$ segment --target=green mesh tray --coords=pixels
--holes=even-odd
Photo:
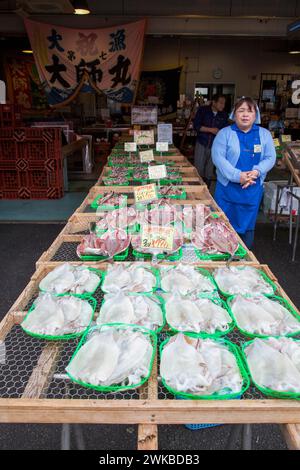
[[[74,294],[70,293],[60,294],[51,294],[54,295],[58,296],[61,295],[80,295],[81,298],[87,298],[93,295],[98,288],[102,281],[103,277],[103,271],[98,270],[98,269],[86,266],[87,269],[96,273],[99,277],[99,282],[94,290],[89,292],[86,292],[82,294]],[[51,293],[52,292],[39,288],[40,292],[47,293]]]
[[[274,296],[270,296],[264,295],[269,299],[275,301],[279,303],[289,311],[299,322],[299,330],[293,333],[286,334],[281,336],[287,337],[291,337],[300,335],[300,316],[287,300],[281,297],[273,295]],[[233,300],[234,300],[237,295],[232,295],[234,296],[230,296],[227,300],[227,304],[230,311],[230,313],[234,320],[237,328],[238,328],[241,333],[247,337],[252,338],[267,338],[272,336],[270,335],[263,335],[252,333],[242,329],[243,328],[239,327],[238,323],[231,309],[231,305]],[[250,298],[250,295],[246,296]]]
[[[271,294],[264,294],[268,297],[273,296],[277,290],[277,286],[276,285],[262,270],[258,269],[257,270],[265,281],[272,287],[273,291],[273,293]],[[224,291],[219,287],[216,281],[215,280],[215,284],[216,284],[219,291],[225,298],[232,296],[232,294]],[[238,268],[236,269],[244,269],[242,268],[236,267]]]
[[[173,261],[177,261],[181,259],[182,257],[182,249],[181,247],[178,251],[172,254],[160,254],[156,255],[156,258],[162,260]],[[135,258],[138,259],[143,259],[152,260],[153,256],[153,254],[149,253],[144,253],[137,251],[133,249],[132,252]]]
[[[101,194],[97,196],[91,204],[91,207],[96,210],[98,209],[101,210],[113,210],[125,207],[127,206],[127,199],[128,199],[126,195],[123,195],[125,199],[124,198],[124,203],[120,205],[108,205],[106,204],[98,205],[98,200],[105,196],[102,194]]]
[[[129,296],[142,296],[147,297],[154,300],[158,300],[159,302],[159,306],[162,313],[163,322],[161,326],[158,328],[154,330],[149,330],[154,332],[157,334],[161,332],[164,327],[166,323],[165,301],[160,295],[151,293],[139,293],[127,292],[125,293]],[[101,316],[101,309],[104,304],[106,302],[103,298],[100,309],[99,316]],[[137,325],[135,326],[139,326],[141,325]],[[136,324],[131,324],[134,325]]]
[[[173,184],[182,184],[182,178],[180,177],[181,178],[176,178],[162,179],[160,180],[160,184],[163,186]]]
[[[264,395],[279,399],[300,399],[300,391],[299,393],[287,392],[280,392],[269,388],[258,385],[254,380],[251,373],[250,367],[249,367],[246,355],[245,350],[248,345],[252,344],[254,340],[246,342],[242,345],[242,355],[247,371],[252,382],[257,389],[261,391]],[[293,341],[300,342],[300,340],[297,340],[293,339]],[[279,337],[274,337],[277,338],[281,338]]]
[[[137,292],[140,294],[151,294],[153,293],[160,288],[160,273],[159,269],[149,266],[150,267],[145,267],[143,268],[149,271],[155,276],[156,282],[154,288],[149,292]],[[104,281],[107,275],[107,271],[104,271],[102,277],[101,290],[105,293],[111,293],[103,289],[103,287]]]
[[[162,383],[167,390],[177,397],[186,398],[196,400],[215,400],[236,399],[240,398],[245,392],[249,388],[250,380],[242,359],[241,353],[238,347],[232,343],[225,339],[221,338],[214,338],[214,342],[215,341],[223,345],[227,346],[229,350],[233,353],[236,359],[243,381],[242,389],[238,392],[234,393],[223,394],[215,393],[211,395],[194,395],[190,393],[179,392],[168,385],[163,377],[161,376]],[[186,333],[183,335],[195,338],[199,338],[208,339],[207,337],[201,334],[191,333]],[[161,360],[163,348],[169,342],[170,338],[167,338],[160,346],[160,358]]]
[[[78,257],[83,261],[94,261],[107,260],[111,258],[109,256],[95,255],[82,255]],[[125,261],[128,256],[129,250],[129,246],[128,248],[119,254],[113,256],[113,260],[116,261]]]
[[[158,197],[159,198],[166,198],[171,199],[186,200],[187,198],[187,194],[185,190],[183,188],[181,195],[161,195],[159,192]]]
[[[131,172],[132,174],[131,170],[128,170],[124,175],[124,177],[129,179],[131,176]],[[112,170],[109,170],[106,176],[106,177],[110,178],[114,178],[114,176],[112,174]]]
[[[194,248],[197,256],[200,260],[207,260],[216,261],[227,260],[231,257],[229,253],[225,253],[209,254],[201,252],[198,248]],[[242,259],[247,255],[247,251],[243,246],[239,244],[239,246],[234,256],[239,258]]]
[[[80,298],[90,303],[92,307],[92,312],[90,320],[88,325],[85,329],[80,332],[75,333],[71,334],[61,335],[42,335],[34,333],[28,330],[21,325],[22,329],[29,335],[40,339],[51,340],[68,340],[76,338],[82,336],[86,332],[87,332],[90,326],[93,319],[97,303],[96,299],[90,296],[88,297],[76,294],[64,294],[60,295],[56,295],[55,297],[62,297],[67,296]],[[34,302],[24,319],[25,320],[31,313],[35,308]]]
[[[227,330],[224,331],[216,330],[215,333],[208,333],[204,331],[199,332],[203,337],[212,338],[212,339],[217,338],[219,338],[229,333],[234,329],[235,325],[234,318],[230,309],[226,303],[226,302],[219,298],[212,295],[206,294],[201,294],[197,297],[202,298],[207,298],[209,299],[217,305],[221,306],[223,308],[227,311],[231,318],[231,321]],[[193,331],[185,330],[179,330],[175,328],[168,322],[166,323],[170,326],[170,330],[176,333],[194,333]],[[188,298],[188,294],[186,297]]]
[[[153,347],[153,352],[147,376],[138,383],[129,386],[123,385],[97,386],[75,379],[71,374],[67,372],[68,375],[72,381],[81,385],[82,386],[102,392],[117,392],[119,391],[135,389],[141,386],[147,382],[151,374],[156,352],[157,344],[157,337],[155,333],[145,328],[134,325],[125,324],[119,323],[110,323],[97,326],[90,329],[85,333],[77,347],[71,359],[70,364],[71,364],[79,350],[83,346],[87,340],[89,335],[96,330],[100,331],[103,328],[109,326],[114,327],[120,329],[131,329],[134,331],[139,331],[148,336],[150,340]]]
[[[129,181],[125,181],[124,183],[120,184],[119,183],[117,184],[115,183],[113,178],[104,178],[103,181],[104,185],[109,186],[127,186],[129,185]]]
[[[214,287],[215,287],[214,291],[212,291],[211,295],[214,296],[215,296],[214,294],[218,292],[218,287],[213,276],[212,275],[209,271],[203,268],[198,267],[194,266],[194,269],[200,272],[201,274],[209,279]],[[170,269],[174,269],[177,267],[175,266],[170,266],[169,270]],[[169,293],[168,291],[164,291],[161,287],[162,292]]]

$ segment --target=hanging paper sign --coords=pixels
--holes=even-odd
[[[134,142],[128,142],[124,143],[124,148],[125,152],[136,152],[137,150],[137,144]]]
[[[283,143],[290,142],[291,142],[291,135],[283,135],[285,134],[281,135],[281,140]]]
[[[168,144],[172,145],[173,141],[173,128],[172,124],[158,124],[157,128],[158,140],[160,142],[168,142]]]
[[[145,20],[101,29],[77,29],[37,22],[30,19],[24,20],[31,45],[42,86],[47,96],[50,105],[57,107],[64,105],[77,96],[79,90],[83,92],[91,92],[95,90],[100,93],[105,93],[108,98],[118,102],[133,103],[140,72],[140,67],[143,51],[144,36],[146,24]]]
[[[174,231],[174,227],[168,227],[148,225],[142,225],[141,246],[143,248],[148,248],[164,250],[169,251],[173,249]]]
[[[134,142],[136,142],[138,146],[139,145],[153,145],[154,143],[154,131],[152,130],[146,131],[148,130],[142,131],[144,130],[134,130]]]
[[[149,184],[147,185],[139,186],[135,188],[134,189],[135,202],[137,203],[148,202],[153,200],[157,198],[156,185],[154,184]]]
[[[166,167],[165,165],[157,165],[153,166],[149,166],[148,170],[149,178],[150,179],[159,179],[166,178],[167,174]]]
[[[156,142],[156,151],[161,152],[168,152],[169,148],[169,146],[168,142]]]
[[[148,150],[146,151],[141,151],[139,152],[140,160],[143,163],[149,162],[154,160],[154,157],[153,150]]]
[[[280,143],[278,138],[274,138],[273,141],[275,147],[280,147]]]

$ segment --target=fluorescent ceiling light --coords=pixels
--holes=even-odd
[[[33,52],[34,51],[27,49],[29,50],[22,50],[22,53],[28,54],[32,54]]]
[[[290,53],[288,54],[300,54],[300,50],[292,50],[288,52]]]
[[[73,2],[74,12],[75,14],[80,15],[90,14],[90,11],[86,0],[74,0]]]

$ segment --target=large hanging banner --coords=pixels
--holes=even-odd
[[[138,81],[143,49],[144,36],[146,24],[145,20],[103,29],[84,29],[80,30],[47,24],[25,19],[25,24],[32,48],[40,78],[50,104],[54,107],[59,107],[68,103],[81,91],[85,92],[94,90],[105,93],[107,97],[119,102],[130,103],[134,100],[135,92]]]
[[[158,116],[165,116],[176,112],[177,108],[177,101],[179,97],[180,74],[181,74],[182,67],[178,67],[178,68],[160,71],[143,71],[140,78],[136,100],[136,104],[141,105],[147,105],[154,104],[158,106]]]

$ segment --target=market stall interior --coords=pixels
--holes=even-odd
[[[0,436],[0,448],[16,446],[24,423],[35,433],[43,423],[46,437],[57,424],[61,449],[90,448],[84,425],[96,425],[92,446],[103,445],[107,428],[116,434],[113,445],[141,450],[206,448],[223,447],[300,449],[300,323],[298,283],[300,208],[299,70],[296,52],[300,50],[300,1],[274,5],[256,1],[242,7],[235,1],[205,2],[201,10],[190,0],[183,5],[154,1],[149,5],[134,2],[87,2],[84,11],[78,12],[73,1],[25,1],[0,1],[0,240],[8,267],[3,273],[0,332],[0,435],[16,435],[15,444]],[[218,183],[227,187],[227,194],[245,194],[249,212],[254,185],[263,184],[257,203],[257,236],[250,247],[223,199],[215,195],[216,174],[213,162],[217,165]],[[248,129],[247,116],[233,122],[228,117],[235,103],[232,120],[246,102],[245,115],[255,113]],[[23,448],[52,448],[51,442],[26,440]],[[224,147],[222,137],[230,134],[230,140]],[[267,169],[266,160],[274,162]]]

